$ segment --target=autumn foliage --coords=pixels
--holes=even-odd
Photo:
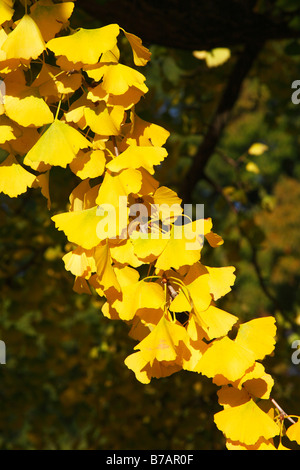
[[[129,334],[136,342],[133,352],[125,360],[126,366],[133,371],[138,381],[147,384],[154,378],[167,377],[183,369],[207,376],[219,387],[218,400],[223,409],[214,416],[215,425],[225,434],[228,449],[282,449],[281,438],[286,431],[287,437],[300,443],[299,420],[285,431],[284,418],[271,403],[272,379],[261,362],[274,351],[276,332],[275,320],[272,316],[257,318],[242,324],[235,315],[218,308],[217,300],[230,292],[235,280],[234,266],[206,266],[202,254],[204,244],[214,249],[222,249],[223,239],[214,232],[211,218],[193,220],[184,213],[181,200],[173,190],[159,184],[155,177],[155,166],[162,164],[168,155],[164,145],[169,135],[168,130],[139,118],[138,103],[148,91],[144,75],[136,68],[147,65],[151,54],[139,38],[114,24],[94,29],[72,29],[68,23],[74,7],[72,2],[55,3],[50,0],[40,0],[25,6],[23,17],[15,18],[13,0],[3,0],[0,5],[0,76],[4,84],[0,110],[0,143],[7,156],[0,165],[0,191],[11,197],[17,197],[31,188],[40,188],[49,209],[51,205],[49,182],[52,167],[69,168],[81,181],[69,196],[68,210],[52,218],[57,229],[63,231],[68,241],[69,250],[63,257],[64,267],[74,275],[74,288],[76,292],[104,297],[103,315],[115,321],[122,320],[131,326]],[[124,36],[132,49],[133,67],[122,64],[118,42]],[[113,220],[107,208],[114,208]],[[146,207],[147,215],[139,216]]]

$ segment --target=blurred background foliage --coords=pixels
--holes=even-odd
[[[50,183],[52,205],[50,213],[39,190],[30,190],[16,200],[0,194],[0,337],[7,345],[7,365],[0,365],[0,449],[224,449],[224,439],[213,423],[213,414],[219,410],[214,383],[196,374],[181,372],[164,379],[154,380],[147,386],[140,384],[122,362],[136,344],[128,336],[129,326],[120,322],[107,320],[101,313],[102,299],[73,292],[73,276],[65,270],[61,258],[67,249],[64,234],[55,230],[49,216],[65,209],[69,194],[79,181],[69,170],[53,169]],[[204,249],[203,260],[207,266],[235,265],[237,278],[234,288],[218,305],[245,321],[264,315],[275,315],[278,331],[275,354],[265,361],[266,369],[275,379],[273,396],[288,413],[300,414],[299,395],[300,367],[291,363],[291,342],[299,337],[300,315],[300,165],[299,152],[300,107],[291,102],[291,83],[300,77],[300,14],[297,0],[247,2],[256,11],[273,16],[281,12],[295,33],[294,37],[267,39],[242,82],[241,89],[230,116],[188,198],[183,203],[204,203],[206,217],[212,217],[215,231],[224,238],[225,244],[217,249]],[[148,39],[147,45],[152,53],[152,60],[141,72],[146,75],[149,92],[136,108],[137,115],[168,129],[171,134],[166,146],[170,156],[156,174],[160,182],[183,194],[183,184],[188,180],[193,160],[202,157],[198,153],[241,50],[240,43],[230,45],[230,57],[222,64],[210,68],[205,60],[196,58],[190,48],[170,47]],[[95,27],[107,22],[84,8],[83,1],[72,17],[72,26]],[[123,62],[133,66],[130,51],[123,43]],[[111,1],[87,2],[105,9]],[[155,17],[149,19],[155,32]],[[153,2],[158,9],[163,2]],[[264,144],[257,151],[256,143]]]

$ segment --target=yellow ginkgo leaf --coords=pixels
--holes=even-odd
[[[126,358],[124,362],[127,367],[135,373],[136,379],[140,382],[144,384],[148,384],[151,380],[151,375],[150,377],[145,369],[146,364],[147,366],[147,360],[145,360],[140,351],[139,351],[130,355]]]
[[[135,35],[131,33],[126,32],[123,28],[122,30],[125,35],[131,46],[135,65],[140,66],[145,66],[150,59],[151,57],[151,53],[147,48],[143,46],[142,41],[140,38]]]
[[[160,285],[156,283],[147,282],[142,280],[134,284],[128,285],[124,291],[123,296],[121,300],[116,300],[112,305],[118,313],[120,318],[127,321],[131,320],[141,309],[161,309],[165,301],[164,291]]]
[[[293,424],[287,429],[286,434],[288,438],[292,441],[296,441],[300,446],[300,417],[298,417],[298,421],[294,424]]]
[[[65,168],[76,156],[80,149],[90,147],[90,142],[78,131],[64,122],[57,120],[55,120],[41,136],[37,143],[32,148],[27,155],[27,158],[34,162],[35,161],[41,161],[47,164],[64,167]]]
[[[125,365],[134,372],[137,379],[142,383],[146,384],[150,383],[152,377],[156,378],[167,377],[182,369],[181,365],[175,362],[163,361],[159,361],[155,359],[152,364],[145,360],[141,351],[132,354],[125,359]]]
[[[178,295],[174,298],[170,304],[169,309],[170,311],[175,312],[186,312],[184,311],[190,312],[192,308],[191,304],[187,295],[183,290],[179,290]]]
[[[22,133],[20,129],[17,125],[6,116],[2,115],[1,117],[0,115],[0,144],[4,144],[6,142],[14,140],[20,137]]]
[[[116,44],[119,31],[119,26],[116,24],[111,24],[101,28],[91,29],[87,29],[81,28],[73,34],[68,36],[52,39],[47,43],[47,47],[57,56],[63,55],[71,62],[75,63],[80,62],[84,64],[95,64],[99,61],[101,54],[113,49]]]
[[[250,397],[248,392],[244,389],[238,389],[233,386],[226,384],[224,384],[217,393],[219,404],[225,408],[238,406],[245,403],[249,401]]]
[[[27,14],[25,14],[16,27],[8,36],[1,49],[6,53],[6,59],[36,59],[45,49],[45,43],[38,27],[34,20]]]
[[[112,245],[111,248],[111,255],[113,260],[118,263],[122,265],[126,265],[127,264],[133,267],[138,267],[142,265],[143,263],[142,261],[138,259],[134,252],[134,249],[130,239],[126,239],[128,240],[123,240],[116,245]]]
[[[52,123],[54,119],[53,115],[49,107],[44,100],[39,94],[37,88],[30,87],[26,87],[16,95],[10,95],[9,91],[5,98],[4,104],[6,115],[19,124],[24,127],[41,127],[44,125]]]
[[[87,125],[91,128],[94,133],[104,136],[117,135],[120,133],[120,129],[124,118],[124,108],[120,106],[111,107],[107,107],[104,101],[100,102],[95,108],[87,107],[84,110],[84,115]]]
[[[165,225],[167,225],[175,220],[182,214],[183,210],[181,206],[182,201],[178,196],[176,192],[164,186],[162,186],[157,189],[153,195],[153,202],[151,216],[153,218],[160,218]]]
[[[86,152],[80,150],[77,155],[74,159],[69,165],[72,172],[82,179],[91,178],[95,178],[102,175],[104,171],[106,162],[104,150],[90,150]]]
[[[250,351],[254,354],[256,360],[262,360],[267,355],[273,352],[275,344],[276,326],[274,317],[269,316],[255,319],[240,325],[235,341],[235,343]]]
[[[262,399],[269,399],[271,391],[274,385],[274,381],[271,375],[266,373],[263,368],[262,364],[256,362],[255,364],[254,371],[246,374],[242,379],[243,384],[242,385],[252,397],[256,397]]]
[[[211,292],[213,296],[214,300],[218,300],[221,297],[230,292],[231,288],[235,281],[235,276],[234,274],[235,268],[231,266],[227,267],[222,267],[214,268],[205,266],[209,274],[209,281]]]
[[[198,322],[203,329],[208,325],[202,316],[202,311],[206,311],[210,304],[212,299],[211,298],[209,282],[209,275],[205,267],[199,262],[191,263],[191,264],[185,277],[183,281],[185,285],[191,300]]]
[[[105,204],[110,204],[114,207],[119,207],[123,202],[122,198],[126,200],[127,205],[127,196],[132,193],[138,193],[141,187],[142,183],[142,175],[140,171],[132,169],[127,169],[117,175],[112,175],[108,172],[105,172],[104,178],[99,190],[98,197],[97,195],[96,203],[100,205]]]
[[[108,106],[120,106],[127,110],[132,108],[135,104],[139,102],[142,96],[148,92],[148,87],[144,84],[138,86],[130,86],[125,93],[121,95],[117,95],[107,94],[105,100],[106,98]]]
[[[68,94],[73,93],[81,86],[82,77],[79,73],[69,74],[61,71],[58,67],[54,66],[44,63],[40,72],[30,87],[34,87],[38,88],[40,95],[49,98],[54,102],[58,101],[60,97]],[[49,99],[46,101],[49,102]]]
[[[230,49],[226,48],[216,48],[209,51],[193,51],[193,56],[198,59],[205,59],[207,66],[210,68],[219,66],[223,64],[230,58],[231,54],[231,53]]]
[[[166,243],[156,262],[156,269],[167,270],[171,268],[178,269],[185,265],[192,265],[200,260],[200,254],[202,247],[202,240],[197,230],[197,221],[192,222],[182,226],[178,225],[177,226],[173,225],[168,237],[167,238]],[[175,252],[177,256],[173,256]]]
[[[54,4],[52,0],[40,0],[33,4],[30,10],[30,15],[34,20],[38,26],[45,41],[48,41],[54,37],[63,27],[67,22],[73,11],[74,7],[74,3],[66,1],[58,4]]]
[[[210,345],[205,353],[204,353],[196,367],[195,371],[203,374],[209,377],[214,377],[220,375],[224,377],[229,381],[235,381],[244,375],[247,369],[248,369],[255,363],[255,357],[253,353],[225,336],[223,338],[214,340]]]
[[[149,335],[136,345],[134,349],[140,350],[143,358],[152,365],[155,359],[158,361],[176,362],[177,356],[179,355],[180,343],[188,342],[188,336],[184,327],[176,323],[169,321],[164,315]],[[181,358],[177,358],[181,363]]]
[[[63,256],[63,260],[65,265],[65,269],[69,271],[74,275],[79,277],[83,277],[87,278],[90,277],[91,273],[96,271],[96,266],[95,261],[93,255],[93,250],[85,250],[81,247],[77,247],[76,249],[70,252]]]
[[[200,318],[200,323],[206,334],[207,339],[211,339],[218,338],[227,334],[235,323],[239,320],[237,317],[227,312],[212,305],[211,305],[204,311],[199,311],[197,317],[198,321]]]
[[[10,141],[10,145],[17,155],[18,154],[22,156],[27,154],[29,151],[37,141],[39,139],[40,135],[35,127],[25,127],[17,126],[17,127],[21,133],[16,140]],[[37,169],[33,165],[32,167],[32,162],[26,160],[26,156],[25,156],[24,163],[25,165],[30,166],[34,169]],[[39,171],[47,171],[46,164],[42,169],[38,168]]]
[[[78,245],[88,250],[98,245],[101,241],[97,234],[97,226],[100,219],[97,215],[97,206],[81,211],[69,212],[58,214],[52,217],[52,219],[55,223],[57,229],[63,231],[69,240],[69,241]]]
[[[26,170],[18,163],[16,159],[13,155],[9,155],[0,165],[0,191],[6,194],[11,198],[19,196],[21,194],[26,192],[28,188],[32,186],[35,180],[35,176]]]
[[[110,290],[120,292],[121,288],[115,273],[112,263],[108,241],[105,240],[95,248],[95,254],[94,254],[96,265],[97,277],[99,282],[105,293]]]
[[[67,122],[72,122],[77,124],[81,129],[85,129],[87,125],[84,113],[85,109],[89,106],[90,103],[87,99],[86,94],[83,94],[78,100],[74,101],[65,114],[65,118]]]
[[[252,162],[248,162],[246,165],[246,170],[251,173],[257,174],[261,173],[260,172],[259,168],[256,163]]]
[[[12,7],[13,3],[9,0],[5,0],[0,2],[0,25],[7,21],[10,21],[14,13],[14,11]]]
[[[248,153],[251,155],[255,156],[259,156],[263,154],[264,152],[268,150],[268,146],[265,144],[257,142],[257,143],[252,144],[248,150]]]
[[[249,401],[238,406],[228,407],[214,415],[214,420],[219,430],[223,432],[227,438],[233,441],[238,441],[247,445],[253,445],[262,437],[267,440],[279,434],[280,430],[279,426],[274,422],[270,416],[259,408],[251,398]]]
[[[127,145],[150,146],[163,146],[167,140],[170,134],[167,130],[162,127],[152,123],[146,121],[142,119],[133,112],[131,112],[131,118],[132,124],[129,128],[128,134],[126,132],[124,139]]]
[[[102,86],[105,91],[110,94],[117,95],[121,95],[125,93],[130,87],[134,86],[138,88],[143,85],[146,79],[144,75],[132,68],[119,63],[117,64],[102,65],[103,73],[103,77]],[[88,72],[91,77],[93,74]]]
[[[151,175],[154,174],[154,166],[159,164],[166,158],[167,154],[166,148],[158,147],[148,147],[130,146],[122,153],[106,165],[108,169],[113,172],[118,172],[127,168],[136,168],[136,169],[141,167],[147,170]]]

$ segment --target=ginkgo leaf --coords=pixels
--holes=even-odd
[[[140,171],[132,169],[127,169],[117,175],[112,175],[106,171],[96,200],[96,203],[100,205],[103,204],[110,204],[115,207],[119,207],[120,203],[123,200],[119,198],[125,198],[127,202],[127,196],[132,193],[138,193],[141,187],[142,183],[142,175]]]
[[[11,2],[3,1],[0,4],[0,25],[1,25],[5,22],[11,20],[12,17],[14,13],[14,9],[12,8],[12,4]]]
[[[233,407],[228,407],[214,415],[214,420],[219,430],[220,430],[224,433],[226,437],[234,441],[238,441],[247,445],[253,445],[262,437],[268,440],[279,434],[280,430],[279,426],[271,419],[269,415],[261,410],[251,398],[249,401],[241,405]]]
[[[8,35],[4,29],[3,27],[1,30],[0,28],[0,70],[1,74],[9,74],[13,71],[14,71],[19,68],[20,63],[19,59],[7,59],[7,55],[5,51],[4,51],[2,47],[8,37]],[[26,62],[25,59],[24,62]]]
[[[186,294],[183,290],[179,290],[178,294],[171,302],[169,307],[170,311],[175,312],[186,312],[184,311],[190,312],[192,308],[191,304]]]
[[[217,393],[218,397],[218,403],[225,408],[238,406],[248,402],[251,397],[248,392],[244,389],[238,389],[233,386],[227,384],[223,385]]]
[[[166,148],[158,147],[148,147],[130,146],[123,152],[118,156],[112,160],[107,164],[107,167],[110,171],[117,172],[127,168],[138,168],[142,167],[148,171],[151,175],[154,174],[154,166],[159,164],[166,158],[167,154]]]
[[[100,218],[97,214],[97,206],[81,211],[69,212],[58,214],[52,217],[52,219],[55,223],[56,228],[64,232],[70,242],[74,243],[88,250],[98,245],[101,241],[97,234],[97,228]]]
[[[82,179],[91,178],[95,178],[102,175],[104,171],[106,161],[105,154],[103,150],[90,150],[87,152],[80,150],[77,155],[74,159],[69,165],[72,172]]]
[[[218,300],[221,297],[230,292],[231,288],[235,281],[235,274],[234,276],[235,267],[230,266],[228,267],[222,267],[214,268],[205,266],[209,274],[209,283],[210,287],[214,300]]]
[[[182,369],[181,365],[175,362],[163,361],[159,361],[154,358],[152,365],[144,359],[142,352],[138,350],[138,352],[132,354],[126,358],[124,362],[126,366],[134,372],[137,379],[142,383],[146,384],[150,383],[152,377],[157,378],[167,377]]]
[[[238,321],[237,317],[227,312],[212,305],[210,305],[206,310],[199,312],[196,318],[201,319],[201,325],[204,330],[206,334],[208,339],[212,339],[220,337],[226,335],[230,330],[234,324]]]
[[[209,51],[193,51],[193,56],[197,58],[198,59],[205,59],[206,63],[209,68],[219,66],[223,64],[230,58],[231,54],[231,53],[230,49],[226,48],[216,48]]]
[[[151,52],[147,48],[143,46],[142,41],[140,38],[135,35],[131,33],[126,32],[123,28],[122,30],[126,37],[129,42],[132,49],[134,61],[135,65],[140,66],[145,66],[150,59],[151,57]]]
[[[129,264],[130,266],[137,267],[141,266],[143,263],[142,261],[138,259],[134,252],[134,249],[130,239],[126,240],[122,240],[122,243],[114,246],[111,246],[111,253],[112,259],[116,262],[120,264]]]
[[[269,399],[271,391],[274,385],[274,380],[271,375],[266,373],[262,364],[256,362],[255,364],[254,371],[248,373],[241,379],[242,385],[247,392],[253,397],[257,397],[261,399]]]
[[[121,288],[115,273],[112,263],[108,242],[109,241],[105,240],[95,248],[95,253],[94,255],[96,264],[97,276],[100,284],[105,292],[111,289],[115,291],[120,292]]]
[[[298,417],[298,421],[294,424],[293,424],[287,429],[286,434],[288,438],[292,441],[296,441],[300,446],[300,417]]]
[[[188,336],[184,327],[178,324],[171,322],[163,315],[160,321],[149,335],[136,345],[134,349],[139,349],[144,359],[152,365],[155,359],[161,361],[175,362],[178,354],[179,342],[188,342]]]
[[[74,3],[72,2],[64,1],[63,3],[55,4],[50,0],[39,0],[31,6],[30,15],[34,20],[38,26],[45,41],[48,41],[54,37],[63,27],[67,22],[73,11],[74,7]]]
[[[264,152],[268,150],[268,146],[265,144],[259,142],[255,142],[257,143],[252,144],[248,150],[248,153],[251,155],[255,156],[259,156],[263,154]]]
[[[132,284],[126,287],[126,290],[124,290],[122,300],[116,300],[112,305],[117,311],[121,319],[130,321],[140,309],[161,309],[165,302],[165,297],[163,289],[159,284],[148,282],[142,280],[134,284]]]
[[[151,375],[150,378],[145,368],[147,364],[147,359],[146,361],[140,351],[139,351],[130,355],[126,358],[124,362],[126,366],[134,372],[137,380],[142,383],[146,384],[150,383],[151,379]]]
[[[69,74],[60,70],[60,68],[44,63],[40,72],[30,87],[34,87],[38,88],[40,95],[48,98],[50,97],[54,102],[58,101],[61,95],[69,94],[74,92],[81,86],[82,78],[81,74],[77,73]]]
[[[6,116],[2,115],[1,117],[0,115],[0,144],[3,144],[8,141],[14,140],[20,137],[22,133],[20,129],[15,123]]]
[[[156,268],[158,269],[167,270],[171,268],[178,269],[182,266],[187,265],[192,265],[200,260],[200,254],[202,247],[202,242],[197,231],[196,220],[183,226],[177,226],[173,225],[166,243],[156,262]],[[173,256],[175,252],[177,256]]]
[[[138,86],[130,86],[124,94],[120,95],[116,95],[110,94],[106,95],[107,97],[107,104],[110,106],[123,106],[124,110],[128,110],[134,107],[140,100],[142,96],[148,92],[148,87],[144,84]]]
[[[260,172],[259,168],[256,163],[252,162],[248,162],[245,167],[248,172],[256,174],[259,174]]]
[[[55,120],[41,136],[37,143],[32,148],[27,155],[27,158],[33,161],[41,161],[51,165],[65,167],[75,158],[80,149],[90,147],[90,142],[78,131],[64,122],[57,120]]]
[[[11,198],[19,196],[21,194],[26,192],[28,188],[32,186],[35,180],[35,176],[26,170],[18,163],[16,159],[13,155],[9,155],[0,165],[0,191],[6,194]]]
[[[262,360],[266,355],[271,354],[274,349],[276,331],[275,318],[270,316],[255,319],[240,325],[235,341],[236,343],[249,350],[253,352],[256,360]]]
[[[144,233],[133,231],[130,235],[134,248],[134,252],[138,258],[146,262],[151,262],[156,260],[156,269],[165,271],[171,268],[178,269],[182,266],[187,265],[192,265],[200,259],[200,251],[202,247],[202,242],[194,228],[194,222],[183,226],[172,226],[171,230],[164,234],[158,233],[155,229],[148,233]]]
[[[157,189],[153,195],[153,200],[154,206],[151,208],[154,209],[153,214],[154,218],[156,215],[160,217],[164,224],[169,224],[169,222],[172,222],[182,214],[183,210],[181,206],[182,201],[178,196],[176,192],[164,186],[162,186]]]
[[[20,126],[16,126],[20,134],[17,139],[10,142],[10,147],[14,150],[16,154],[18,154],[22,156],[25,155],[24,161],[23,161],[25,165],[30,166],[34,169],[36,169],[39,171],[47,171],[48,168],[43,163],[43,169],[33,167],[31,162],[26,159],[26,155],[33,146],[39,139],[40,135],[35,127],[27,127],[25,128]]]
[[[144,75],[132,68],[122,64],[118,63],[118,64],[102,65],[103,73],[103,77],[102,86],[105,91],[110,94],[117,95],[121,95],[125,93],[130,87],[134,86],[138,88],[142,85],[146,79]],[[89,76],[93,76],[93,74],[88,72]]]
[[[1,49],[6,53],[6,59],[36,59],[45,49],[45,43],[38,27],[34,20],[27,14],[25,14],[16,27],[8,36]]]
[[[105,136],[116,135],[120,134],[120,130],[124,117],[124,108],[120,106],[110,107],[106,106],[105,102],[99,102],[101,103],[94,108],[88,107],[84,108],[84,115],[87,125],[97,134]]]
[[[157,146],[159,147],[165,144],[170,134],[167,130],[160,126],[146,121],[137,116],[135,112],[131,112],[131,118],[132,124],[129,129],[129,132],[125,136],[124,140],[127,145],[150,146]]]
[[[214,377],[218,375],[224,376],[228,381],[234,381],[243,376],[247,369],[248,369],[254,364],[255,360],[254,353],[233,341],[226,336],[222,338],[214,340],[201,358],[195,370],[196,372],[200,372],[209,377]]]
[[[78,100],[74,101],[65,114],[65,118],[66,122],[72,122],[77,124],[79,128],[84,129],[86,128],[87,124],[86,125],[86,120],[84,114],[85,108],[90,104],[88,100],[87,99],[86,94],[83,94]]]
[[[53,115],[49,107],[41,96],[39,95],[38,90],[33,87],[26,87],[16,95],[10,95],[8,91],[7,96],[6,94],[4,104],[6,115],[19,124],[24,127],[34,126],[35,127],[41,127],[44,125],[52,123],[54,119]]]
[[[64,255],[62,259],[65,265],[65,269],[69,271],[77,277],[89,277],[91,273],[96,271],[96,266],[95,261],[93,255],[93,250],[85,250],[81,247],[77,247],[76,249]]]
[[[54,52],[56,56],[64,55],[71,62],[75,63],[80,62],[84,64],[96,64],[102,54],[114,48],[116,44],[119,31],[119,26],[116,24],[111,24],[101,28],[89,29],[80,28],[72,35],[51,39],[47,44],[47,48]]]

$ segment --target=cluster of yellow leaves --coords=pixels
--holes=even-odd
[[[0,4],[0,76],[4,84],[0,108],[0,143],[4,158],[0,166],[0,191],[14,198],[30,188],[40,188],[50,208],[49,174],[53,166],[68,167],[81,181],[69,196],[68,210],[53,217],[57,229],[64,232],[69,241],[70,251],[63,256],[65,268],[75,276],[74,290],[79,293],[96,293],[106,299],[102,310],[105,317],[126,321],[130,326],[130,336],[137,341],[134,352],[124,360],[141,383],[148,384],[152,378],[166,377],[182,369],[209,376],[220,387],[219,402],[224,409],[215,415],[216,426],[226,435],[228,448],[275,448],[272,439],[281,433],[281,427],[270,413],[264,412],[260,404],[269,398],[273,383],[260,361],[274,350],[276,330],[273,317],[261,318],[240,325],[237,317],[216,307],[216,301],[230,291],[235,279],[234,267],[209,267],[202,263],[201,254],[204,241],[214,248],[223,244],[222,238],[213,232],[211,218],[183,223],[181,201],[175,192],[166,187],[161,187],[154,177],[155,167],[163,162],[167,155],[164,145],[169,135],[168,131],[157,125],[144,121],[135,113],[135,106],[147,91],[144,76],[134,67],[147,65],[151,55],[139,38],[114,24],[100,28],[71,30],[68,22],[75,5],[71,1],[36,0],[20,19],[14,20],[13,0],[3,0]],[[119,34],[124,34],[132,49],[134,68],[120,63]],[[299,442],[299,424],[289,428],[289,436]]]

